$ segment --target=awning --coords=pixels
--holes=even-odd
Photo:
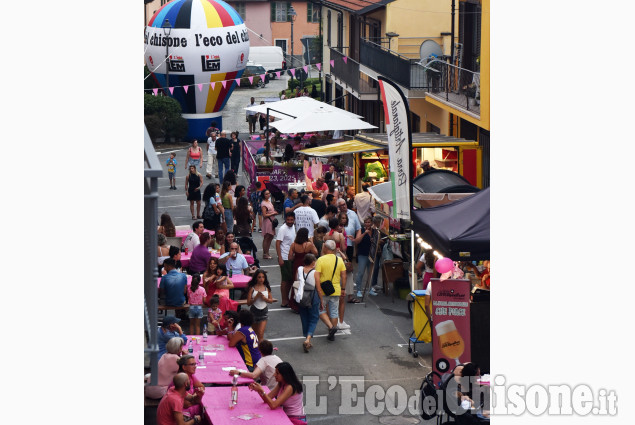
[[[316,100],[306,96],[282,100],[276,102],[266,103],[261,105],[249,106],[243,109],[251,112],[266,113],[269,108],[269,115],[283,119],[291,117],[296,118],[306,114],[310,114],[318,108],[325,110],[334,111],[344,115],[356,118],[363,118],[363,117],[333,106],[327,103]]]
[[[339,111],[326,109],[318,107],[296,118],[285,118],[281,120],[273,122],[271,125],[279,131],[283,133],[311,132],[320,131],[349,130],[369,129],[378,128],[358,118],[344,114]]]
[[[311,156],[324,157],[336,156],[355,153],[382,150],[386,148],[362,142],[354,139],[352,140],[326,145],[315,148],[311,148],[298,151],[300,153]]]
[[[382,204],[387,204],[391,206],[393,205],[392,197],[392,186],[391,182],[387,182],[368,187],[368,190],[372,197],[378,202]]]

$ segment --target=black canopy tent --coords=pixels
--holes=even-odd
[[[489,187],[468,197],[451,203],[430,208],[420,209],[411,211],[415,232],[444,256],[456,261],[488,260],[490,256],[490,204]]]
[[[452,171],[443,169],[434,169],[417,176],[413,181],[414,188],[424,193],[474,193],[479,191],[479,188],[472,185],[461,175]]]

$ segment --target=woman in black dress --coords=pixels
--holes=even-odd
[[[189,173],[185,181],[185,191],[187,196],[187,200],[190,201],[190,208],[193,220],[197,219],[201,219],[200,213],[201,201],[201,193],[200,189],[203,183],[203,179],[201,174],[196,170],[196,166],[193,165],[189,167]],[[194,214],[194,204],[196,201],[196,217]]]

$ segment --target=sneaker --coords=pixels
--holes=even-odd
[[[338,323],[337,328],[340,330],[346,329],[350,329],[350,325],[349,325],[345,322],[343,321]]]
[[[332,341],[334,341],[334,338],[335,334],[337,331],[338,330],[337,327],[332,327],[329,331],[328,333],[327,340]]]
[[[258,232],[261,233],[262,233],[262,229],[258,229]]]
[[[362,298],[362,293],[361,291],[357,291],[357,295],[356,293],[357,298]]]
[[[374,290],[376,289],[372,288],[371,289],[369,292],[369,295],[375,296],[379,294]]]

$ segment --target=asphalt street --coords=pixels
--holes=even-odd
[[[338,332],[333,343],[326,340],[327,330],[323,323],[318,323],[313,349],[307,354],[303,353],[300,317],[289,309],[282,309],[279,302],[271,305],[265,337],[273,342],[278,356],[291,363],[305,385],[305,404],[309,423],[353,424],[399,423],[403,424],[424,423],[413,410],[405,406],[408,401],[412,403],[425,375],[430,371],[431,357],[431,344],[417,344],[419,357],[415,358],[408,352],[408,338],[412,330],[412,320],[409,316],[406,301],[382,293],[373,297],[368,296],[364,304],[347,304],[345,319],[352,329]],[[159,215],[168,211],[176,225],[192,224],[189,203],[186,199],[184,185],[186,149],[162,149],[159,144],[156,148],[160,160],[164,167],[170,151],[176,152],[178,190],[170,190],[166,168],[164,177],[159,179]],[[286,79],[272,81],[264,88],[236,88],[223,111],[223,128],[229,131],[240,130],[242,139],[247,137],[247,126],[244,109],[253,95],[258,103],[266,98],[276,97],[286,85]],[[280,271],[275,254],[275,240],[270,253],[272,260],[262,260],[262,234],[255,232],[253,238],[257,247],[261,266],[267,271],[274,297],[280,299]],[[245,174],[241,171],[238,184],[246,185]],[[200,171],[204,177],[206,162]],[[205,179],[204,185],[216,180]],[[278,216],[280,223],[285,222]]]

